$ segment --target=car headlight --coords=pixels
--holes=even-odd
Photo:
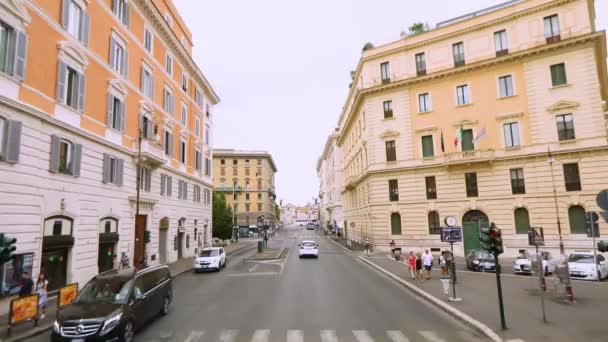
[[[60,333],[60,325],[56,319],[53,324],[53,329],[56,333]]]
[[[478,265],[480,263],[479,260],[473,260],[473,264]]]
[[[108,333],[118,325],[122,316],[122,313],[118,313],[105,321],[101,330],[100,335],[102,336]]]

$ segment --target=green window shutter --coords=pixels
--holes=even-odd
[[[586,234],[586,219],[585,214],[586,216],[585,210],[580,206],[574,205],[576,206],[571,206],[568,210],[570,228],[571,234]]]
[[[392,213],[391,216],[391,234],[394,235],[401,235],[401,217],[399,213]]]
[[[515,228],[516,234],[527,234],[528,232],[530,227],[529,216],[528,210],[524,208],[517,208],[514,213],[515,223]]]
[[[428,136],[424,136],[422,137],[422,141],[423,157],[433,157],[434,155],[433,137],[434,136],[430,135]]]
[[[473,137],[473,133],[471,129],[466,129],[468,130],[463,130],[462,135],[462,151],[470,151],[474,150]]]

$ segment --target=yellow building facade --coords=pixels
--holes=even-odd
[[[592,244],[585,231],[585,211],[598,211],[596,193],[608,187],[607,105],[608,93],[605,32],[596,32],[593,0],[529,0],[510,2],[440,23],[433,29],[389,44],[364,51],[339,122],[340,136],[337,143],[341,150],[345,178],[342,191],[347,236],[355,240],[369,239],[379,248],[387,248],[391,240],[406,248],[445,248],[438,234],[447,217],[454,217],[463,230],[464,242],[456,246],[458,254],[479,247],[478,230],[493,221],[502,230],[506,253],[511,256],[528,247],[528,227],[543,227],[547,249],[558,251],[561,237],[566,250],[591,249]],[[601,233],[608,234],[608,224],[601,222]]]

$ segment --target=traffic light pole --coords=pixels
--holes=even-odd
[[[501,280],[500,275],[501,271],[501,267],[499,263],[498,257],[498,253],[494,253],[494,259],[496,267],[496,275],[497,287],[499,306],[501,325],[502,329],[505,330],[507,329],[506,324],[504,310],[503,298],[502,291]]]

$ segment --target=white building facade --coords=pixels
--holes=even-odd
[[[334,131],[327,139],[323,152],[317,163],[317,172],[319,179],[320,187],[319,191],[320,203],[320,216],[323,224],[327,224],[328,221],[337,228],[344,228],[344,217],[342,205],[342,197],[341,193],[343,185],[342,182],[342,159],[340,149],[336,143],[338,137],[338,133]]]

